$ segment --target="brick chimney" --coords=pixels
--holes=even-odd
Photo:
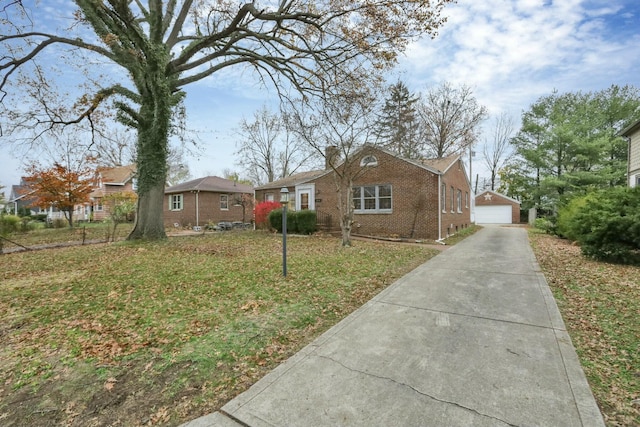
[[[325,169],[327,170],[331,169],[331,165],[335,166],[339,158],[339,148],[336,146],[327,146],[325,149]]]

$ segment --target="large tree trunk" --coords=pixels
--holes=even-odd
[[[146,92],[143,96],[138,131],[137,154],[137,164],[138,198],[136,219],[134,227],[129,235],[127,240],[158,240],[166,238],[163,214],[164,192],[167,171],[168,137],[171,123],[172,105],[172,95],[166,80],[158,76],[154,81],[150,76],[146,82]]]
[[[163,214],[164,192],[164,183],[160,182],[143,194],[139,194],[137,209],[136,221],[133,229],[129,235],[127,240],[158,240],[166,238],[166,234],[164,228]]]

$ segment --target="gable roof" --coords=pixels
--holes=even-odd
[[[31,189],[29,185],[26,182],[26,177],[21,177],[20,184],[11,186],[11,193],[10,191],[8,202],[15,202],[24,198],[34,193],[36,191]]]
[[[199,178],[169,187],[165,189],[165,194],[193,191],[228,193],[253,193],[253,187],[251,186],[215,176],[206,176],[208,177]]]
[[[507,200],[516,203],[521,204],[521,202],[517,200],[500,193],[490,190],[485,190],[474,197],[477,199],[484,195],[488,193],[490,193],[496,196]]]
[[[443,175],[460,159],[460,155],[452,155],[443,158],[414,160],[401,157],[390,151],[380,147],[369,145],[365,145],[354,151],[353,156],[356,156],[361,150],[378,151],[407,162],[438,175]],[[256,190],[260,190],[273,189],[285,187],[291,187],[311,181],[323,175],[331,172],[330,168],[323,170],[315,170],[296,174],[256,187]],[[336,166],[338,167],[343,163],[341,162]]]
[[[305,183],[314,179],[330,171],[327,170],[313,170],[311,171],[303,172],[291,175],[269,183],[256,187],[256,190],[260,190],[271,189],[294,186]]]
[[[97,172],[101,179],[103,184],[114,185],[123,185],[131,179],[132,179],[136,171],[136,167],[135,163],[130,165],[107,168],[99,168]]]
[[[637,121],[632,123],[628,126],[619,132],[618,135],[626,137],[628,137],[635,132],[639,130],[640,130],[640,120]]]
[[[460,159],[460,155],[452,155],[442,158],[426,159],[418,160],[423,165],[435,170],[440,174],[443,174]]]

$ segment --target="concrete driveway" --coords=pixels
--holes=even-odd
[[[230,402],[220,411],[187,423],[187,427],[353,426],[604,426],[603,420],[591,393],[554,300],[530,248],[526,230],[515,227],[489,226],[409,273]]]

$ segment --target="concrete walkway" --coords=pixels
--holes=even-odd
[[[366,426],[605,426],[592,395],[554,300],[529,245],[526,230],[518,227],[487,227],[409,273],[223,407],[220,411],[184,424],[188,427]]]

